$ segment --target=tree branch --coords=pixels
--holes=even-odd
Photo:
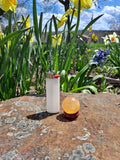
[[[58,1],[63,4],[64,5],[65,5],[65,1],[61,0]]]

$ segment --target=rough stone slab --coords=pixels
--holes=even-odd
[[[1,102],[0,103],[0,160],[40,160],[120,160],[120,95],[111,94],[105,93],[101,93],[97,95],[92,95],[80,93],[76,93],[72,94],[68,93],[61,93],[61,104],[65,97],[70,95],[75,97],[79,99],[80,103],[80,114],[76,121],[71,121],[68,120],[63,117],[63,111],[61,106],[60,113],[52,115],[46,112],[46,97],[43,95],[32,95],[15,98]]]

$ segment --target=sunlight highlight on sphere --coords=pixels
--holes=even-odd
[[[79,111],[80,105],[79,100],[76,98],[72,96],[69,96],[65,98],[62,103],[62,107],[64,111],[65,112],[69,114],[74,114]]]

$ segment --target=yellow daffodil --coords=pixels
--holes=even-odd
[[[92,0],[82,0],[80,1],[81,5],[81,11],[83,8],[87,9],[91,8],[92,4]],[[74,3],[75,8],[78,9],[78,6],[79,0],[69,0],[73,3]]]
[[[78,17],[78,11],[76,10],[74,10],[74,16],[77,17]]]
[[[73,12],[73,10],[74,9],[70,8],[62,15],[61,20],[58,21],[57,26],[59,28],[64,25],[64,24],[68,19],[68,17],[67,19],[68,15],[72,14]],[[77,11],[73,13],[76,14],[75,15],[77,16]]]
[[[64,24],[68,19],[68,15],[69,15],[73,14],[73,9],[71,8],[69,8],[63,15],[59,21],[57,23],[57,27],[59,28],[64,25]],[[78,12],[75,8],[74,10],[74,15],[76,17],[78,17]]]
[[[94,31],[91,36],[91,37],[93,40],[95,36]]]
[[[64,24],[67,20],[68,18],[66,16],[62,16],[61,18],[62,19],[57,22],[57,27],[59,28],[64,25]]]
[[[97,35],[94,34],[94,31],[91,36],[93,42],[97,42],[98,38]]]
[[[6,11],[10,10],[14,11],[16,8],[17,4],[17,0],[0,0],[0,5],[2,10]]]
[[[92,24],[89,28],[89,32],[93,31],[92,30]],[[93,15],[92,13],[91,22],[93,19]]]
[[[30,43],[33,43],[33,38],[32,40],[33,35],[30,40]]]
[[[1,41],[4,37],[4,34],[0,29],[0,39]],[[1,53],[1,47],[0,49],[0,55]]]
[[[73,11],[73,8],[69,8],[64,14],[66,14],[66,16],[73,14],[74,11],[74,15],[76,17],[78,17],[78,10],[75,9],[75,7]]]
[[[11,45],[11,41],[9,41],[8,40],[7,45],[8,51]]]
[[[48,54],[49,52],[49,50],[46,50],[44,53],[44,55]]]
[[[21,18],[18,22],[17,20],[17,23],[22,23],[24,28],[28,28],[30,27],[30,19],[29,21],[30,15],[28,15],[25,19],[24,16],[21,16]],[[26,35],[24,35],[21,37],[22,41],[26,41]],[[33,42],[33,39],[31,37],[30,42]],[[30,30],[29,28],[28,30],[27,34]],[[24,25],[24,23],[25,23],[25,24]],[[32,36],[33,38],[33,35]]]
[[[72,14],[73,10],[70,6],[69,8],[63,15],[63,16],[67,16],[66,17],[71,14]]]
[[[1,41],[4,37],[4,34],[0,29],[0,39]]]
[[[55,47],[57,43],[57,38],[55,34],[52,38],[52,43],[53,47]],[[62,34],[58,34],[58,45],[62,44],[61,43],[62,38]]]
[[[29,21],[30,15],[28,15],[25,19],[22,15],[21,18],[21,19],[22,20],[18,21],[23,23],[25,20],[26,24],[25,22],[25,27],[28,28],[30,27],[30,19]]]
[[[91,50],[92,49],[87,49],[88,54]]]
[[[4,48],[7,48],[9,50],[11,43],[11,41],[8,41],[5,45],[4,43]],[[1,40],[5,37],[4,33],[0,30],[0,40]],[[1,53],[1,47],[0,49],[0,55]]]
[[[95,35],[94,39],[95,43],[98,39],[97,35]]]
[[[78,17],[78,9],[77,11],[74,7],[74,11],[73,8],[69,7],[69,9],[62,15],[64,16],[68,17],[66,16],[73,14],[73,10],[74,12],[74,16],[77,17]]]
[[[92,24],[89,28],[89,32],[93,31],[92,30]]]
[[[21,38],[21,39],[24,43],[26,40],[26,35],[23,35]],[[33,38],[32,40],[33,34],[30,40],[31,44],[33,42]]]

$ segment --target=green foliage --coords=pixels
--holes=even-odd
[[[78,92],[91,93],[95,93],[96,95],[97,91],[98,86],[96,85],[95,84],[96,80],[104,76],[100,75],[99,75],[92,78],[90,78],[90,75],[93,70],[96,66],[97,65],[89,63],[87,64],[88,63],[84,64],[84,62],[82,67],[81,65],[81,68],[79,72],[75,75],[69,75],[65,74],[65,70],[61,75],[61,78],[64,79],[63,84],[62,83],[61,87],[64,92]]]
[[[28,69],[30,65],[29,62],[30,54],[30,48],[29,43],[31,36],[31,32],[30,34],[26,36],[26,41],[25,41],[22,46],[21,43],[22,34],[18,36],[7,43],[11,43],[9,47],[9,50],[4,44],[2,47],[0,57],[0,79],[0,99],[5,99],[3,100],[10,98],[20,95],[22,95],[26,94],[26,91],[29,90],[30,85],[27,84],[27,79],[30,78],[30,72]]]
[[[72,27],[73,14],[71,18],[69,30],[67,32],[73,34],[70,42],[66,41],[66,24],[62,32],[62,39],[60,45],[58,45],[59,38],[58,34],[57,21],[56,17],[54,15],[48,20],[43,29],[43,13],[40,14],[40,17],[38,21],[37,15],[36,4],[36,0],[33,0],[33,28],[24,28],[26,22],[28,17],[25,20],[23,16],[23,23],[21,23],[19,27],[15,25],[15,32],[12,31],[11,22],[13,13],[9,12],[9,23],[5,38],[0,41],[1,52],[0,57],[0,100],[8,99],[16,96],[20,96],[29,93],[31,84],[35,88],[35,92],[39,94],[41,93],[45,93],[45,84],[46,72],[52,70],[61,75],[60,82],[61,90],[65,92],[78,92],[93,93],[97,94],[97,86],[95,86],[95,82],[97,78],[101,77],[103,76],[97,76],[93,78],[90,78],[90,75],[95,66],[94,64],[90,64],[89,61],[88,55],[86,55],[86,51],[87,45],[84,43],[80,43],[79,39],[92,24],[99,19],[102,15],[99,16],[92,20],[84,29],[78,38],[77,34],[80,22],[80,5],[79,5],[77,22]],[[56,46],[52,46],[53,35],[53,31],[56,35],[56,42],[57,40]],[[30,45],[30,40],[34,31],[35,39],[36,37],[36,42]],[[72,69],[76,73],[75,77],[74,75],[68,76]],[[14,15],[14,19],[16,25],[16,19]],[[74,32],[71,30],[74,29]]]
[[[30,84],[28,81],[29,78],[32,77],[32,76],[29,69],[28,69],[30,66],[30,56],[31,54],[30,43],[29,43],[32,36],[32,29],[29,28],[24,28],[26,29],[20,28],[18,31],[18,28],[16,28],[17,30],[13,32],[12,31],[10,26],[8,26],[7,34],[4,38],[0,40],[1,54],[0,55],[0,100],[3,100],[15,97],[16,96],[22,95],[26,94],[27,90],[28,92],[30,88]],[[12,15],[10,12],[10,16],[12,17]],[[11,21],[11,18],[9,18],[9,21]],[[9,22],[9,25],[11,25],[11,22]],[[23,37],[25,37],[24,39],[24,43],[23,41]],[[28,30],[28,29],[29,29],[29,33]]]
[[[99,85],[94,84],[94,85],[97,89],[99,92],[106,92],[113,88],[113,86],[106,82],[106,79],[103,75],[101,78],[101,84]]]
[[[110,47],[110,60],[114,67],[116,67],[116,68],[118,72],[117,73],[120,77],[120,43],[114,43],[116,44],[112,44],[108,47]]]
[[[117,69],[117,73],[120,77],[120,41],[119,43],[120,36],[118,35],[114,32],[112,33],[114,34],[107,35],[104,37],[102,37],[104,41],[105,45],[106,43],[106,48],[110,50],[110,54],[109,58],[112,65],[111,66],[115,67]]]
[[[117,70],[116,67],[110,66],[111,65],[110,61],[108,62],[106,62],[106,64],[101,66],[97,66],[97,67],[94,72],[96,75],[101,74],[103,74],[105,76],[109,75],[113,75],[117,74]]]
[[[77,41],[77,42],[74,46],[73,53],[74,51],[74,55],[71,66],[71,70],[73,67],[73,71],[75,74],[75,71],[80,71],[84,65],[86,65],[89,61],[89,55],[87,55],[86,50],[87,46],[86,42],[82,41],[84,42]]]

